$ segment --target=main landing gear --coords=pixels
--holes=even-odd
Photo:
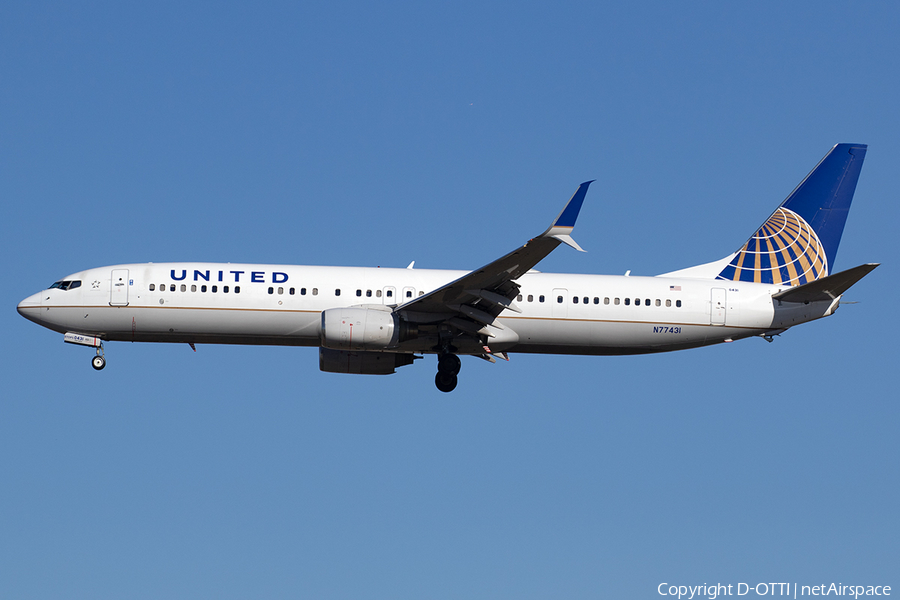
[[[438,356],[438,371],[435,377],[435,384],[438,390],[446,393],[454,390],[458,382],[457,376],[461,368],[461,360],[456,354],[445,353]]]

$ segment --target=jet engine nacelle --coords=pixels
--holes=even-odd
[[[391,312],[390,308],[371,307],[373,308],[346,307],[326,310],[322,312],[321,323],[321,347],[337,350],[381,350],[397,346],[400,339],[400,324],[399,317]]]

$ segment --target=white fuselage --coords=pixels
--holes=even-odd
[[[74,332],[113,341],[292,345],[320,346],[321,312],[331,308],[367,305],[401,305],[464,275],[464,271],[408,269],[196,263],[169,263],[161,264],[129,264],[92,269],[71,275],[65,281],[81,281],[80,286],[69,289],[49,289],[29,297],[18,306],[22,315],[59,333]],[[838,302],[780,305],[770,297],[784,286],[704,279],[561,274],[530,272],[517,280],[522,292],[514,303],[522,312],[505,311],[497,321],[512,337],[501,331],[488,343],[492,351],[573,354],[634,354],[675,350],[724,342],[775,331],[831,314]],[[387,351],[402,352],[432,352],[429,341],[411,339]]]

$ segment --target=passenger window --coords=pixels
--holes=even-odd
[[[425,292],[421,291],[418,293],[418,297],[419,295],[420,297],[424,295],[424,293]]]
[[[665,302],[666,307],[671,307],[671,300],[669,299],[668,298]]]
[[[361,297],[362,295],[362,291],[361,289],[357,289],[356,291],[356,295],[357,297]]]
[[[278,287],[277,293],[280,295],[283,295],[284,291],[284,288],[282,287]]]
[[[235,286],[234,291],[235,295],[236,294],[240,293],[240,286]]]
[[[180,292],[186,292],[187,288],[186,289],[186,284],[181,284],[180,288],[181,288]]]
[[[367,290],[366,293],[366,297],[372,297],[372,290]]]
[[[392,298],[393,291],[391,290],[387,290],[386,293],[386,297],[390,298],[391,296]]]
[[[604,305],[609,305],[610,301],[609,297],[604,297]]]
[[[517,300],[518,302],[522,302],[523,298],[523,295],[519,294],[518,296],[517,294]]]
[[[658,307],[661,306],[661,302],[660,299],[656,299],[655,301],[655,305]]]
[[[341,292],[341,290],[339,289],[335,289],[335,296],[340,296]]]
[[[155,291],[155,284],[152,284],[152,282],[149,286],[149,291]]]
[[[311,292],[313,296],[314,296],[318,294],[318,292],[317,288],[312,288],[312,292]]]
[[[380,290],[376,290],[376,297],[378,297],[378,298],[382,297],[382,291]]]
[[[676,300],[676,307],[681,307],[682,305],[682,301],[680,300]]]
[[[615,298],[614,301],[614,305],[618,305],[620,304],[620,300],[619,298]]]
[[[289,290],[289,295],[295,295],[295,288],[291,287]]]
[[[229,286],[223,286],[223,293],[229,293]]]
[[[211,288],[212,293],[217,293],[218,289],[217,285],[213,285]]]
[[[408,291],[410,290],[406,291],[406,296],[407,298],[411,298],[412,296],[412,291]]]
[[[307,290],[305,289],[307,288],[301,288],[300,293],[300,295],[306,295]]]
[[[533,295],[530,295],[530,293],[527,297],[527,301],[529,302],[533,302]]]
[[[196,284],[192,284],[191,286],[191,290],[192,292],[196,292],[197,290],[197,288]]]
[[[557,302],[559,303],[563,303],[563,298],[562,296],[558,296],[557,298]]]
[[[629,307],[631,298],[625,298],[624,303],[627,307],[628,305]]]
[[[638,298],[635,299],[635,304],[636,306],[640,306],[641,304],[641,300]]]
[[[270,294],[270,295],[274,294],[274,289],[273,287],[269,287],[268,290],[268,294]]]
[[[586,304],[590,303],[589,302],[589,298],[588,297],[584,297],[583,299],[583,303]]]
[[[651,306],[651,298],[650,300],[649,298],[645,300],[645,306]]]
[[[206,291],[207,293],[207,286],[205,285],[201,285],[201,292],[205,293]]]
[[[574,304],[578,304],[579,300],[580,299],[576,296],[573,296],[573,302]],[[562,301],[560,296],[560,302]]]
[[[174,284],[170,284],[170,290],[171,292],[175,292],[176,290],[176,285]]]
[[[541,295],[539,297],[539,302],[542,303],[545,301],[545,296]]]

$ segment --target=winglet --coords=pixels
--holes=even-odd
[[[573,228],[583,203],[589,186],[595,180],[591,180],[581,184],[551,226],[551,229],[555,227],[564,227]]]
[[[585,252],[570,236],[584,201],[589,185],[595,180],[591,180],[581,184],[552,224],[541,236],[554,238],[570,246],[579,251]]]

